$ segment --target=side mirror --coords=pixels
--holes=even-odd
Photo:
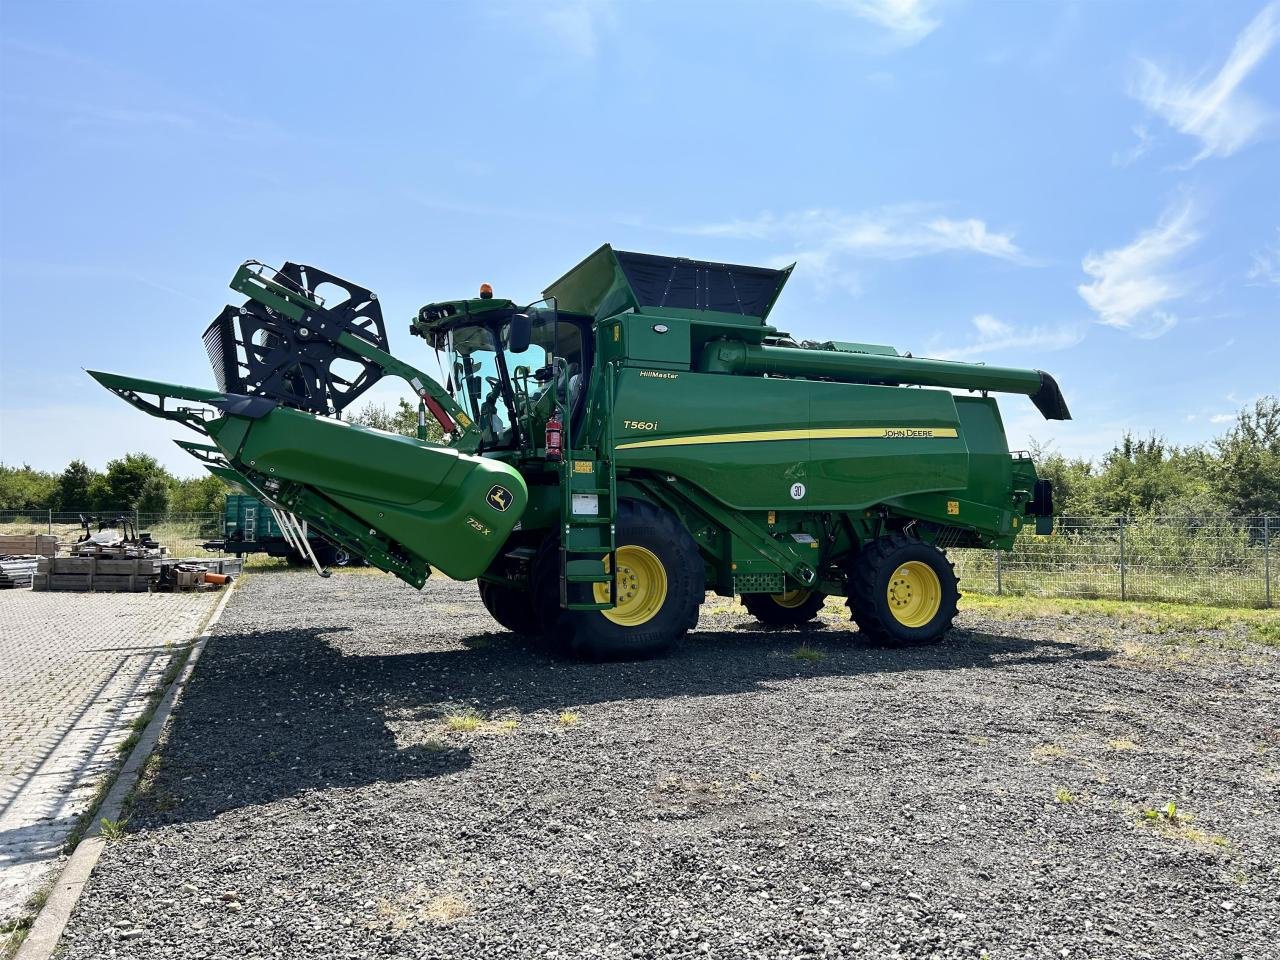
[[[515,314],[510,321],[507,349],[516,354],[524,353],[530,347],[532,332],[532,319],[526,314]]]

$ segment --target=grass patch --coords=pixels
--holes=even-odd
[[[127,818],[113,819],[103,817],[100,821],[100,831],[103,838],[108,841],[115,842],[124,838],[126,832]]]
[[[451,713],[445,716],[445,728],[451,732],[468,733],[475,732],[481,726],[482,720],[478,713],[469,709]]]
[[[558,722],[561,727],[569,727],[577,725],[580,721],[581,717],[579,713],[573,711],[565,710],[558,715]]]
[[[1139,825],[1149,828],[1168,838],[1201,846],[1210,846],[1229,850],[1230,844],[1224,837],[1210,833],[1194,825],[1194,814],[1179,808],[1174,800],[1170,800],[1164,807],[1156,809],[1145,809],[1140,812],[1138,819]]]
[[[1108,741],[1108,747],[1114,751],[1131,751],[1137,749],[1136,743],[1132,739],[1122,737],[1114,739]]]
[[[1251,642],[1267,645],[1280,645],[1280,611],[1254,608],[1238,608],[1201,605],[1095,599],[1042,598],[1030,596],[1001,596],[965,593],[963,604],[964,610],[997,619],[1018,620],[1039,617],[1066,616],[1104,616],[1144,633],[1191,632],[1226,629],[1241,623],[1247,624],[1246,635]]]
[[[494,722],[490,728],[499,733],[510,733],[516,731],[519,722],[515,719],[509,718]]]
[[[1070,804],[1075,802],[1076,798],[1069,789],[1060,786],[1055,789],[1054,794],[1055,803],[1063,804]]]
[[[825,659],[825,653],[806,644],[800,646],[793,652],[792,656],[796,661],[813,662]]]
[[[118,743],[115,749],[123,755],[127,755],[140,741],[140,734],[136,731],[130,733],[125,739]]]

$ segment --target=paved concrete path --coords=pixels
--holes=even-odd
[[[0,928],[23,913],[26,900],[59,865],[64,842],[91,799],[99,779],[119,761],[118,745],[129,735],[129,724],[146,710],[148,695],[158,686],[176,647],[194,637],[220,597],[217,593],[151,594],[89,594],[4,590],[0,592]]]

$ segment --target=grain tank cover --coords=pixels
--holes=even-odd
[[[607,243],[546,289],[543,295],[556,298],[559,309],[604,318],[632,308],[651,307],[728,313],[765,321],[795,265],[780,269],[720,263],[616,250]]]

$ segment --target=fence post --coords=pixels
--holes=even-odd
[[[47,512],[47,533],[52,536],[52,513],[51,508]]]
[[[1272,606],[1271,575],[1270,544],[1270,516],[1264,516],[1264,560],[1265,604],[1268,608]]]
[[[1120,600],[1126,600],[1126,567],[1125,544],[1125,518],[1121,517],[1119,520],[1119,558],[1120,580]]]
[[[997,595],[1002,595],[1002,551],[997,549],[995,551],[995,566]]]

